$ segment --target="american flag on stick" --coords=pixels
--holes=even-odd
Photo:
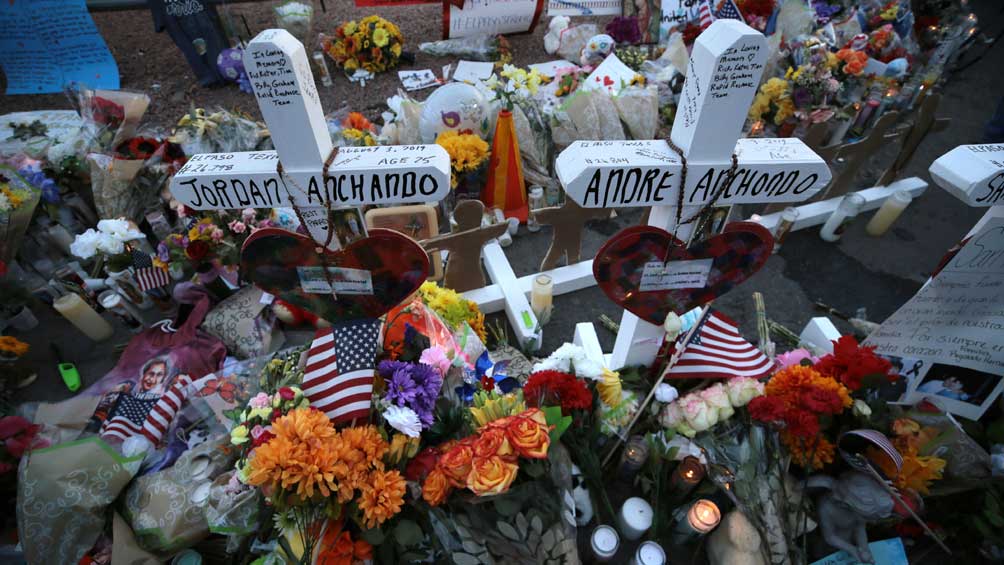
[[[699,7],[699,20],[700,28],[702,31],[708,28],[713,23],[714,19],[710,4],[711,0],[701,0],[701,3]]]
[[[336,425],[356,419],[368,418],[372,400],[372,389],[375,371],[375,357],[381,324],[379,320],[364,319],[352,321],[318,331],[309,349],[302,388],[312,407],[324,412]]]
[[[745,377],[760,378],[769,376],[774,366],[773,362],[740,335],[735,322],[719,312],[712,312],[702,318],[696,331],[686,345],[676,344],[673,351],[675,360],[664,373],[664,378],[722,378]]]
[[[716,9],[713,14],[715,19],[733,19],[745,22],[744,18],[734,1],[735,0],[720,0]]]
[[[146,291],[163,287],[168,285],[171,280],[167,270],[152,266],[143,268],[137,269],[135,275],[140,289],[145,292]]]

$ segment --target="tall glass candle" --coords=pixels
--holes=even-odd
[[[644,465],[648,458],[649,452],[649,446],[644,436],[640,435],[635,435],[630,437],[625,446],[622,456],[620,469],[621,475],[626,479],[631,481]]]
[[[74,293],[69,293],[55,300],[53,305],[55,309],[67,319],[89,338],[96,342],[105,340],[113,335],[113,327],[93,309],[78,295]]]
[[[821,228],[820,236],[824,241],[833,242],[838,241],[849,224],[860,211],[865,202],[865,198],[856,193],[851,193],[844,196],[834,211]]]
[[[674,493],[678,493],[683,495],[687,494],[701,482],[705,475],[704,466],[696,456],[688,455],[679,463],[671,477],[671,487]]]
[[[782,211],[780,219],[775,229],[774,236],[775,242],[773,252],[777,253],[780,249],[783,243],[793,226],[799,215],[799,211],[794,207],[787,207]]]
[[[551,276],[544,274],[540,274],[533,278],[531,293],[531,308],[542,325],[547,323],[551,315],[553,298],[553,280]]]
[[[620,545],[620,541],[617,531],[612,527],[608,525],[599,525],[593,531],[590,538],[590,544],[595,560],[599,562],[606,562],[612,559],[616,554]]]
[[[626,500],[619,511],[617,520],[619,529],[624,538],[633,541],[642,537],[652,526],[654,514],[652,508],[647,501],[638,497],[633,497]]]
[[[871,236],[881,236],[886,232],[912,201],[912,197],[908,191],[904,190],[898,190],[887,198],[879,209],[872,217],[866,226],[866,233]]]
[[[679,520],[673,534],[673,541],[677,544],[682,544],[695,535],[705,535],[719,525],[721,517],[721,511],[715,503],[706,499],[700,499],[695,502]]]

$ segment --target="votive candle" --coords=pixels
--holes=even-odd
[[[688,455],[679,463],[671,477],[671,486],[674,492],[684,494],[688,493],[702,481],[705,475],[704,467],[699,458],[692,455]]]
[[[904,190],[898,190],[887,198],[879,209],[872,217],[866,226],[866,234],[877,237],[883,235],[899,217],[906,208],[912,202],[912,197],[908,191]]]
[[[545,324],[549,319],[551,313],[553,301],[553,280],[551,276],[544,274],[538,274],[533,280],[531,291],[531,308],[541,324]]]
[[[628,439],[623,452],[621,462],[621,472],[624,477],[629,480],[634,478],[644,465],[648,458],[649,452],[649,446],[643,435],[635,435]]]
[[[612,559],[616,554],[620,545],[619,535],[615,529],[608,525],[599,525],[593,530],[590,540],[590,545],[596,561],[601,562],[606,562]]]
[[[639,545],[633,557],[630,562],[631,565],[665,565],[666,561],[666,554],[663,548],[657,543],[653,541],[646,541]]]
[[[624,538],[633,541],[642,537],[652,526],[654,515],[651,505],[646,501],[639,497],[631,497],[626,500],[622,506],[618,515],[618,526],[620,531]]]
[[[105,340],[112,336],[114,331],[111,325],[93,309],[78,295],[74,293],[69,293],[55,300],[53,305],[56,310],[74,325],[90,339],[97,342]]]
[[[706,534],[715,528],[719,524],[721,517],[721,511],[715,503],[706,499],[700,499],[695,502],[679,520],[674,532],[674,542],[678,544],[684,543],[693,536]]]

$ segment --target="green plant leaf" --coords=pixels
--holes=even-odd
[[[457,565],[481,565],[481,561],[472,555],[460,552],[455,552],[451,554],[452,561]]]
[[[552,427],[549,436],[552,443],[557,442],[561,436],[570,426],[573,420],[571,416],[562,416],[561,406],[548,406],[543,408],[547,424]]]
[[[402,518],[396,526],[393,533],[395,540],[401,545],[405,547],[409,547],[417,545],[423,541],[424,537],[423,531],[414,521]]]
[[[506,522],[498,521],[496,525],[499,532],[504,536],[509,539],[513,541],[518,542],[522,541],[523,539],[512,525]]]
[[[385,533],[379,528],[373,528],[371,529],[363,530],[360,535],[367,542],[375,546],[381,545],[385,539]]]

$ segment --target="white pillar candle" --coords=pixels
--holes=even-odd
[[[652,525],[654,515],[653,510],[649,503],[643,499],[638,497],[632,497],[625,501],[620,510],[618,517],[618,527],[624,538],[633,541],[641,538]]]
[[[887,198],[879,209],[872,217],[866,226],[866,233],[871,236],[881,236],[886,232],[912,201],[912,196],[905,190],[898,190]]]
[[[666,555],[664,549],[657,543],[653,541],[646,541],[639,545],[630,563],[633,565],[665,565],[666,561]]]
[[[541,209],[545,207],[545,197],[543,187],[535,185],[530,188],[528,202],[530,211]],[[527,226],[528,231],[532,232],[536,232],[540,230],[540,225],[532,213],[528,215]]]
[[[533,280],[531,291],[531,307],[538,319],[543,319],[549,316],[552,307],[553,295],[553,280],[551,276],[544,274],[538,274]]]
[[[54,301],[54,308],[89,338],[95,341],[102,341],[112,336],[113,332],[112,326],[96,312],[75,293],[68,293]]]
[[[617,531],[612,527],[608,525],[599,525],[593,530],[590,540],[590,545],[596,561],[601,562],[606,562],[612,559],[616,554],[619,548],[620,543]]]
[[[824,240],[830,242],[834,242],[840,239],[847,226],[859,212],[865,201],[864,197],[856,193],[851,193],[844,196],[834,211],[821,228],[820,237]]]

